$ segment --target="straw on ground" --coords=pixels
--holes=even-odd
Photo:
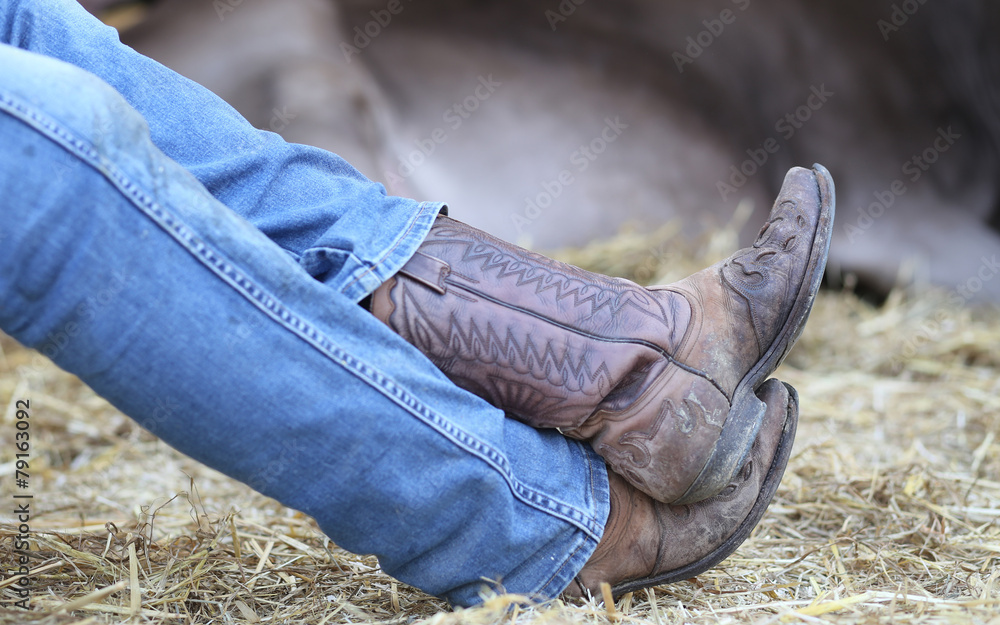
[[[0,624],[45,623],[261,623],[424,622],[436,625],[455,623],[815,623],[1000,623],[1000,328],[996,309],[950,308],[946,297],[897,293],[878,308],[848,293],[822,293],[802,339],[777,375],[799,388],[803,410],[794,454],[774,503],[752,537],[721,566],[690,581],[629,595],[613,607],[596,600],[522,607],[521,598],[492,594],[481,608],[459,611],[387,577],[372,558],[340,551],[311,521],[182,456],[153,438],[69,376],[5,337],[0,341],[0,440],[6,444],[14,414],[7,402],[29,392],[33,402],[35,516],[32,520],[34,559],[31,611],[14,608],[13,577],[0,578]],[[654,233],[627,232],[606,242],[563,254],[574,263],[648,282],[674,280],[726,254],[732,237],[688,245],[669,227]],[[6,509],[0,510],[0,563],[12,563],[15,525]],[[10,502],[12,458],[0,456],[0,499]]]

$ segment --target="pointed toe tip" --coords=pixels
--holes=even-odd
[[[757,390],[756,394],[758,398],[767,405],[780,404],[786,404],[789,398],[789,392],[784,384],[774,378],[767,379]]]
[[[835,187],[833,179],[829,171],[821,164],[815,163],[813,166],[822,201],[827,207],[832,219],[832,216],[835,209]]]
[[[824,165],[815,162],[812,166],[812,170],[819,176],[823,176],[827,178],[832,178],[828,169]]]

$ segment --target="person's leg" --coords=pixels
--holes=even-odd
[[[279,135],[253,128],[242,116],[210,91],[120,43],[117,32],[87,13],[75,0],[0,0],[0,42],[65,61],[93,73],[112,86],[147,120],[154,145],[194,175],[214,197],[249,221],[293,256],[313,276],[357,302],[394,274],[411,257],[443,205],[387,196],[383,186],[368,180],[340,157],[315,147],[286,143]]]
[[[788,238],[787,228],[777,228],[768,245],[786,245],[762,263],[756,251],[735,261],[736,291],[719,294],[717,280],[677,286],[689,291],[671,296],[664,290],[654,296],[636,289],[604,288],[615,281],[587,274],[582,281],[541,257],[524,259],[520,252],[473,234],[474,243],[490,248],[456,265],[458,272],[468,269],[480,277],[484,292],[510,311],[522,295],[505,285],[523,269],[547,280],[542,301],[567,286],[587,290],[582,302],[607,295],[622,305],[653,299],[652,309],[595,324],[583,305],[565,315],[545,302],[528,314],[571,329],[544,339],[543,351],[554,347],[558,367],[530,353],[520,327],[504,326],[501,349],[526,353],[529,360],[511,365],[496,356],[492,340],[481,341],[487,353],[464,349],[447,326],[423,333],[432,343],[443,337],[446,348],[415,342],[458,382],[535,427],[561,426],[566,434],[590,440],[605,459],[632,482],[661,501],[694,501],[716,494],[739,469],[758,430],[761,416],[752,410],[754,391],[777,365],[799,332],[822,273],[832,208],[827,212],[808,212],[805,226]],[[309,147],[286,144],[274,135],[255,130],[213,94],[121,45],[115,32],[99,23],[70,0],[0,0],[0,40],[64,59],[99,75],[122,93],[149,121],[154,142],[201,180],[214,195],[277,241],[312,275],[356,302],[391,278],[425,241],[441,205],[385,197],[383,188],[368,181],[336,156]],[[440,306],[434,320],[473,337],[474,322],[497,315],[477,307],[471,319],[451,314],[464,302]],[[554,420],[534,403],[568,394],[570,403],[585,406],[569,420]],[[811,239],[811,256],[788,252],[790,241]],[[568,363],[575,377],[592,376],[574,387],[558,368]],[[484,380],[515,396],[513,403],[489,389]],[[601,361],[608,342],[616,345],[614,359]],[[406,322],[391,326],[414,341]],[[512,258],[518,271],[496,271]],[[777,258],[777,280],[759,279],[772,271]],[[647,324],[649,313],[664,317]],[[528,376],[509,376],[514,368]],[[479,258],[497,258],[478,266]],[[527,338],[540,332],[537,323]]]
[[[484,578],[496,579],[510,591],[551,598],[567,586],[595,549],[608,513],[608,486],[605,466],[586,446],[505,418],[502,412],[451,383],[416,350],[340,292],[315,281],[287,253],[212,197],[192,175],[153,146],[143,118],[102,81],[68,64],[0,44],[0,240],[0,328],[73,373],[145,427],[185,453],[313,517],[338,544],[352,551],[376,554],[388,574],[460,604],[475,603]]]

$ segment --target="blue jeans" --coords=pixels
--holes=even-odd
[[[335,542],[353,552],[376,554],[388,574],[460,605],[475,604],[487,578],[510,591],[546,598],[557,595],[588,560],[602,534],[608,510],[607,469],[588,447],[551,431],[535,431],[452,384],[428,360],[356,304],[401,267],[419,245],[443,205],[392,197],[335,155],[255,129],[215,95],[120,44],[116,32],[94,19],[72,0],[0,0],[0,327],[22,343],[39,350],[176,449],[312,517]]]

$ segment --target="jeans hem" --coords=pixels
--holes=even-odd
[[[447,206],[441,202],[421,202],[417,206],[413,217],[383,256],[371,264],[362,265],[360,260],[352,257],[351,261],[359,265],[348,274],[350,277],[347,283],[341,290],[342,294],[356,302],[369,295],[383,283],[398,272],[402,267],[414,254],[426,237],[438,214],[446,214]]]

